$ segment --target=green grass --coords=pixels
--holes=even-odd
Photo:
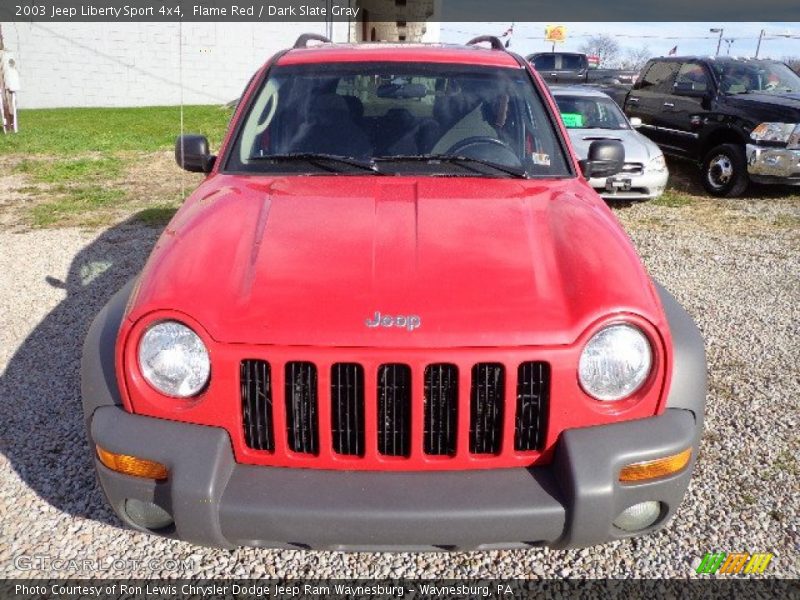
[[[118,189],[106,188],[96,185],[89,185],[80,187],[68,187],[58,186],[53,189],[55,196],[54,200],[33,206],[30,212],[32,224],[36,227],[47,227],[57,223],[64,218],[90,214],[99,209],[111,206],[122,201],[125,195],[124,191]]]
[[[17,171],[29,175],[34,182],[51,184],[77,182],[102,179],[106,181],[120,176],[123,169],[123,163],[121,159],[115,156],[103,156],[98,158],[91,157],[75,159],[54,160],[32,159],[24,159],[17,167]]]
[[[174,206],[166,205],[147,208],[140,211],[133,216],[133,218],[151,227],[160,227],[166,225],[174,215],[177,209]]]
[[[99,152],[150,152],[172,148],[176,137],[180,132],[180,107],[143,107],[139,108],[82,108],[21,110],[19,114],[20,130],[18,134],[0,137],[0,154],[45,155],[67,159],[76,154]],[[218,149],[227,126],[231,113],[229,109],[218,106],[186,106],[184,110],[184,131],[188,133],[198,133],[206,135],[209,139],[213,150]]]
[[[693,203],[694,201],[692,197],[668,188],[663,194],[663,195],[650,201],[650,204],[672,208],[678,208],[686,206]]]

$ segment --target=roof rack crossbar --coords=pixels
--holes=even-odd
[[[489,35],[483,35],[474,38],[467,43],[467,45],[475,45],[479,43],[488,42],[493,50],[498,50],[505,51],[505,47],[502,42],[498,37]]]
[[[306,33],[299,36],[296,41],[293,47],[294,49],[304,48],[308,47],[308,41],[317,41],[325,43],[334,43],[326,37],[319,34],[313,33]]]

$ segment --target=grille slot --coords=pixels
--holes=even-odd
[[[300,453],[314,454],[318,453],[318,411],[317,370],[314,364],[306,362],[288,362],[285,367],[285,392],[287,437],[289,446],[292,451]]]
[[[546,428],[546,418],[549,396],[549,382],[550,378],[549,365],[543,362],[527,362],[521,364],[518,369],[517,398],[514,448],[518,451],[530,451],[539,449],[543,446]]]
[[[458,373],[456,365],[444,364],[434,364],[426,367],[424,379],[425,395],[424,434],[424,452],[429,455],[455,455],[457,432]]]
[[[345,455],[364,456],[364,370],[361,365],[350,363],[339,363],[333,365],[331,372],[331,409],[333,444],[335,452]]]
[[[382,455],[408,457],[410,453],[411,383],[411,370],[409,366],[402,364],[386,364],[380,366],[378,372],[378,450]]]
[[[470,400],[470,452],[474,454],[497,454],[501,452],[503,417],[503,409],[505,385],[505,373],[503,365],[491,363],[480,363],[473,366],[472,370]]]
[[[240,365],[240,382],[244,432],[247,446],[255,450],[274,451],[275,447],[273,424],[272,390],[270,365],[266,361],[254,360],[243,360]]]

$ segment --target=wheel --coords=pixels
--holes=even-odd
[[[711,150],[706,156],[702,164],[703,184],[705,188],[710,194],[720,197],[737,197],[742,195],[748,186],[749,182],[744,148],[740,145],[727,143],[719,145]]]

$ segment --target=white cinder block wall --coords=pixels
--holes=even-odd
[[[22,88],[18,96],[19,108],[30,108],[177,105],[182,101],[186,104],[217,104],[236,99],[253,73],[273,53],[294,43],[298,35],[305,32],[326,33],[329,24],[318,22],[302,23],[1,23],[6,49],[16,53]],[[334,41],[347,41],[349,27],[348,23],[332,23]]]

